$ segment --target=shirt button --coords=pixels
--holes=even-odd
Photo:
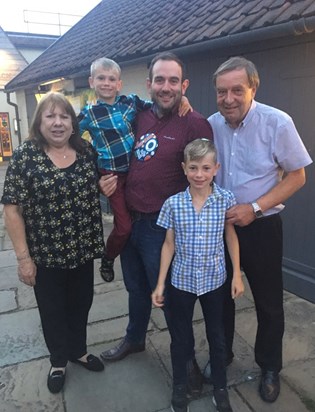
[[[229,172],[229,176],[232,176],[232,172]]]
[[[232,151],[231,156],[234,156],[234,152],[233,153]]]

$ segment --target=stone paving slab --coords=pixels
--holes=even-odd
[[[99,282],[97,278],[95,279],[94,288],[94,294],[97,295],[107,293],[116,290],[121,290],[121,289],[125,290],[125,287],[123,281],[119,280],[118,280],[108,283],[105,282],[101,279]]]
[[[94,295],[93,304],[89,314],[89,322],[93,322],[110,319],[115,317],[128,316],[128,295],[125,289],[121,289],[119,290],[115,290],[109,293]]]
[[[17,290],[17,296],[18,310],[25,310],[35,308],[37,308],[37,304],[33,288],[21,283]]]
[[[285,301],[284,306],[286,319],[290,318],[290,322],[286,322],[285,332],[283,342],[283,359],[284,365],[290,362],[315,357],[315,317],[314,304],[300,299]],[[253,348],[255,340],[257,325],[256,317],[252,311],[244,311],[242,312],[238,312],[236,319],[236,327],[237,333]],[[305,324],[305,319],[310,320]]]
[[[76,365],[69,369],[68,379],[65,389],[65,402],[68,411],[89,411],[92,407],[95,411],[118,412],[147,412],[160,411],[168,407],[170,396],[170,389],[167,383],[163,372],[154,356],[148,347],[146,352],[131,356],[119,362],[110,363],[106,363],[104,373],[90,373]],[[99,350],[105,350],[109,345],[96,348]]]
[[[37,309],[24,310],[26,311],[15,312],[0,316],[0,366],[4,366],[38,358],[43,356],[47,356],[48,352],[44,340],[40,322],[39,314]]]
[[[289,382],[291,387],[298,392],[303,399],[310,405],[310,410],[315,411],[315,359],[311,359],[309,360],[296,362],[290,365],[285,367],[281,373],[284,379]]]
[[[0,290],[0,313],[3,313],[11,311],[17,309],[17,304],[15,291],[13,290]]]
[[[65,412],[62,393],[53,395],[48,390],[46,384],[47,376],[50,366],[48,359],[41,359],[34,361],[21,363],[17,365],[7,367],[1,369],[1,376],[0,381],[5,385],[0,391],[0,412]]]
[[[111,345],[112,347],[118,343],[115,341],[120,339],[125,335],[125,331],[128,323],[128,317],[118,318],[114,319],[104,322],[97,322],[92,324],[88,324],[87,331],[87,339],[88,345],[95,343],[112,342]]]
[[[281,391],[277,402],[273,403],[267,403],[261,400],[258,394],[258,385],[259,381],[248,382],[248,383],[237,386],[237,390],[240,395],[248,404],[253,406],[255,412],[307,412],[308,410],[302,402],[298,395],[294,392],[291,389],[281,377]]]
[[[17,288],[21,286],[21,282],[19,280],[17,272],[17,267],[15,266],[0,266],[0,273],[1,271],[0,280],[0,290],[6,289]],[[0,256],[3,252],[0,252]],[[0,263],[1,261],[1,256],[0,257]]]
[[[14,252],[11,248],[10,250],[6,250],[0,251],[0,268],[6,268],[4,267],[14,266],[16,271],[17,260]]]

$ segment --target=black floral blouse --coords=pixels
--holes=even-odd
[[[84,154],[77,153],[77,160],[70,167],[63,169],[57,168],[46,154],[31,141],[26,141],[15,150],[8,166],[4,186],[3,196],[1,200],[2,204],[13,204],[21,206],[26,229],[27,241],[30,253],[36,264],[44,267],[69,268],[75,268],[90,260],[101,256],[104,249],[101,213],[98,186],[98,176],[96,163],[97,157],[96,153],[90,144],[86,142],[86,149]]]

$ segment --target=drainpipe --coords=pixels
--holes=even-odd
[[[5,92],[7,96],[7,103],[15,108],[15,114],[17,123],[17,127],[18,141],[20,145],[22,143],[21,138],[20,120],[19,116],[19,112],[18,105],[10,100],[10,92]]]

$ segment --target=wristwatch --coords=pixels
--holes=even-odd
[[[262,210],[261,210],[259,206],[256,202],[252,202],[254,203],[251,203],[251,205],[253,208],[254,213],[257,219],[258,218],[259,218],[263,216]]]

